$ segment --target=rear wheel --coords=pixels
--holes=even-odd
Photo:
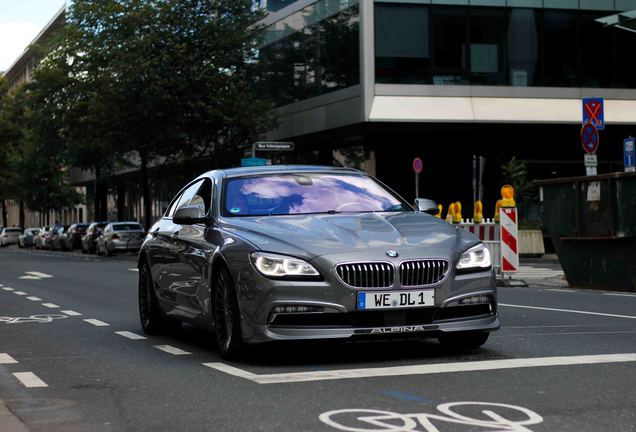
[[[154,284],[148,264],[143,264],[139,270],[139,294],[138,292],[140,318],[143,330],[147,334],[156,334],[178,328],[182,322],[167,318],[162,312],[159,305],[153,289]]]
[[[466,331],[464,332],[455,332],[442,334],[438,338],[439,341],[443,346],[454,349],[475,349],[480,347],[485,344],[489,336],[490,332],[474,331]]]
[[[230,359],[239,357],[243,350],[244,344],[242,337],[240,314],[238,306],[238,302],[234,285],[229,271],[223,266],[215,275],[213,290],[213,295],[214,319],[216,339],[219,350],[222,357]]]

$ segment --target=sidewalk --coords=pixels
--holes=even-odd
[[[512,275],[512,281],[525,281],[529,286],[542,287],[556,287],[565,288],[569,286],[559,262],[558,258],[556,254],[545,254],[539,258],[521,258],[519,271]]]
[[[30,432],[29,430],[19,418],[9,411],[4,402],[0,398],[0,432]]]

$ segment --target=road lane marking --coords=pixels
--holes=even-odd
[[[106,326],[110,326],[110,324],[104,322],[96,319],[85,319],[82,321],[84,321],[95,326],[101,327]]]
[[[203,363],[203,365],[237,377],[244,378],[259,384],[269,384],[332,380],[394,376],[421,375],[448,373],[455,373],[496,370],[556,366],[585,365],[628,362],[636,362],[636,353],[628,353],[624,354],[568,356],[478,361],[417,365],[407,366],[317,371],[271,374],[255,374],[221,363]]]
[[[556,292],[573,293],[577,291],[565,289],[545,289],[545,291]]]
[[[18,372],[13,374],[25,387],[30,388],[43,387],[47,387],[49,386],[45,383],[32,372]]]
[[[0,353],[0,364],[14,364],[18,363],[17,361],[8,354],[6,353]]]
[[[10,291],[14,291],[14,288],[6,287],[1,288],[5,291],[10,292]]]
[[[28,300],[33,301],[41,301],[42,299],[38,297],[32,296],[27,297]]]
[[[154,347],[162,351],[175,355],[190,355],[191,353],[169,345],[155,345]]]
[[[69,316],[81,316],[82,314],[78,312],[71,310],[61,310],[60,312]]]
[[[34,271],[28,271],[30,272],[25,272],[25,274],[41,278],[51,278],[54,276],[45,273]]]
[[[20,296],[24,296],[29,295],[25,292],[21,291],[14,291],[13,293],[16,295]]]
[[[145,337],[132,332],[126,331],[118,331],[114,333],[132,340],[137,340],[148,339]]]
[[[129,268],[128,270],[133,272],[137,272],[139,271],[138,268]]]
[[[614,296],[627,297],[636,298],[636,295],[630,294],[611,293],[610,293],[604,293],[604,295],[610,296]]]
[[[35,276],[27,275],[25,276],[20,276],[19,279],[28,280],[42,280],[42,278]]]
[[[597,312],[585,311],[564,309],[554,308],[538,307],[534,306],[516,305],[499,303],[498,305],[500,306],[516,308],[523,308],[528,309],[561,312],[589,315],[609,317],[629,319],[636,319],[636,316],[623,315],[603,313]]]
[[[48,308],[58,308],[61,307],[57,305],[52,303],[42,303],[42,306],[44,306]]]

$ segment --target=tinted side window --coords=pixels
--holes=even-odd
[[[211,182],[209,179],[205,179],[202,184],[198,190],[190,200],[188,205],[197,205],[199,208],[199,215],[202,217],[208,214],[210,208],[211,202]]]

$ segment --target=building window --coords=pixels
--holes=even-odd
[[[259,51],[258,58],[260,72],[259,80],[256,84],[262,95],[268,99],[276,106],[280,106],[348,87],[359,83],[359,15],[357,3],[343,10],[340,6],[357,2],[350,0],[337,3],[335,8],[333,1],[322,0],[296,13],[273,25],[266,31],[265,44]]]
[[[467,54],[468,28],[468,8],[453,8],[435,7],[433,11],[433,32],[432,36],[433,46],[433,83],[439,85],[468,84]]]
[[[543,30],[544,40],[543,44],[544,64],[544,68],[543,85],[548,86],[573,87],[578,86],[578,48],[576,18],[576,13],[565,11],[545,11],[543,19]]]
[[[472,84],[495,85],[506,84],[505,60],[506,52],[505,46],[506,38],[506,15],[503,9],[476,8],[471,11],[470,22],[470,80]]]
[[[534,9],[516,8],[511,10],[508,24],[507,41],[508,47],[507,51],[508,55],[508,84],[512,86],[529,86],[534,85],[538,62],[538,46],[537,13]]]
[[[431,83],[430,62],[429,24],[429,10],[426,6],[407,4],[389,4],[377,3],[375,9],[375,38],[376,80],[380,83]]]

